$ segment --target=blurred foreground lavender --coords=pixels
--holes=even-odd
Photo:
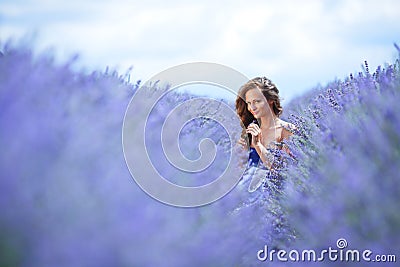
[[[238,194],[199,209],[182,209],[161,204],[141,191],[128,172],[122,152],[121,135],[123,117],[130,98],[140,83],[131,84],[127,82],[127,76],[119,76],[116,72],[108,73],[95,72],[88,74],[72,71],[73,61],[60,66],[55,64],[50,55],[34,56],[29,46],[19,45],[7,45],[0,60],[0,146],[2,150],[0,158],[0,206],[2,213],[0,217],[0,266],[184,266],[231,265],[241,261],[242,256],[254,252],[256,234],[247,237],[239,232],[246,226],[241,222],[251,219],[242,215],[238,221],[235,215],[229,215],[240,199]],[[182,146],[187,148],[199,141],[198,137],[212,137],[218,144],[218,152],[227,146],[220,130],[212,121],[207,128],[210,132],[199,129],[206,122],[195,119],[183,128],[182,135]],[[149,120],[149,128],[158,128],[170,105],[191,96],[183,94],[169,94],[155,110]],[[176,176],[161,155],[152,154],[158,164],[158,168],[176,182],[185,182],[191,185],[209,182],[210,174],[203,175],[204,181],[186,181]],[[218,156],[215,172],[221,172],[220,166],[227,158]],[[187,150],[188,157],[195,156],[197,149]],[[158,153],[150,142],[150,152]],[[212,130],[220,132],[218,137]]]
[[[147,196],[132,180],[124,162],[121,143],[121,127],[126,106],[139,83],[132,84],[115,72],[85,74],[72,70],[73,61],[60,66],[53,63],[49,55],[34,58],[29,47],[10,45],[3,48],[4,55],[0,58],[0,180],[0,266],[252,266],[258,264],[256,253],[266,245],[283,248],[326,248],[334,245],[339,236],[346,238],[351,248],[370,249],[377,253],[399,253],[400,217],[397,213],[400,191],[398,168],[400,164],[400,107],[397,103],[400,99],[399,63],[381,68],[371,75],[368,69],[359,75],[315,90],[291,103],[283,113],[297,126],[297,135],[289,144],[295,159],[289,158],[277,176],[285,178],[282,186],[249,194],[245,181],[220,201],[201,208],[183,209],[164,205]],[[199,120],[190,122],[182,138],[183,146],[188,147],[202,137],[214,137],[220,152],[227,146],[223,133],[217,125]],[[189,99],[189,95],[170,94],[148,122],[156,128],[174,101]],[[174,181],[197,185],[199,181],[188,181],[175,176],[160,157],[160,171],[173,174]],[[226,159],[222,157],[217,161],[223,163]]]
[[[395,64],[379,68],[371,75],[366,61],[364,71],[341,81],[334,81],[323,88],[319,88],[292,102],[285,114],[298,127],[297,136],[290,144],[295,159],[284,174],[287,184],[285,192],[285,206],[291,226],[297,231],[298,242],[290,246],[325,249],[329,246],[336,248],[336,239],[345,238],[348,242],[348,249],[370,249],[376,254],[394,254],[399,261],[400,241],[400,217],[398,213],[400,198],[400,105],[400,65],[397,59]],[[325,262],[326,265],[338,265],[334,262]],[[378,266],[391,266],[388,262]]]

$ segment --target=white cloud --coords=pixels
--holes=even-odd
[[[122,71],[133,65],[133,77],[147,79],[158,72],[175,65],[195,61],[209,61],[224,64],[234,68],[251,77],[259,75],[269,76],[278,84],[284,96],[290,99],[293,95],[321,82],[328,82],[338,75],[338,78],[360,69],[360,65],[365,59],[369,61],[372,68],[391,59],[393,54],[392,42],[396,40],[400,27],[397,22],[400,2],[395,0],[367,1],[291,1],[287,0],[275,1],[220,2],[206,1],[199,3],[189,3],[185,1],[116,1],[110,2],[88,1],[46,1],[42,4],[26,1],[22,4],[9,0],[0,7],[2,22],[0,29],[2,38],[34,30],[39,30],[38,41],[42,47],[53,45],[64,57],[80,51],[82,63],[90,68],[103,69],[108,65],[117,67]]]

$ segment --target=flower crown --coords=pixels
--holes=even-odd
[[[252,80],[255,82],[257,82],[262,84],[263,85],[263,89],[271,90],[275,90],[278,94],[279,92],[279,91],[273,82],[269,79],[264,76],[262,77],[257,77]]]

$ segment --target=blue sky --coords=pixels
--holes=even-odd
[[[80,54],[79,66],[92,70],[104,70],[107,65],[124,73],[132,65],[132,78],[145,80],[170,67],[184,63],[200,61],[220,63],[235,69],[249,77],[266,76],[275,82],[280,90],[285,102],[320,83],[324,84],[337,78],[343,78],[350,73],[359,71],[365,59],[373,70],[377,65],[392,62],[396,55],[393,42],[400,43],[400,24],[398,20],[400,13],[400,1],[394,0],[310,1],[291,1],[287,0],[271,1],[215,1],[211,0],[197,1],[126,1],[122,0],[110,1],[59,1],[3,0],[0,6],[0,37],[2,43],[9,38],[17,39],[21,36],[34,34],[36,51],[52,48],[58,60],[62,62],[76,53]]]

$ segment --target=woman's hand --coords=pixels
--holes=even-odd
[[[255,149],[260,157],[261,160],[266,167],[270,168],[271,164],[267,157],[268,152],[269,153],[262,143],[261,141],[262,139],[262,133],[260,128],[257,124],[253,123],[252,123],[246,128],[246,133],[250,133],[252,136],[252,140],[251,144]]]
[[[253,147],[256,147],[261,144],[261,131],[260,127],[256,124],[254,123],[252,123],[247,127],[246,132],[246,133],[250,133],[252,136],[252,141],[251,143]]]
[[[247,143],[245,139],[241,137],[238,141],[237,143],[244,149],[247,149]]]

